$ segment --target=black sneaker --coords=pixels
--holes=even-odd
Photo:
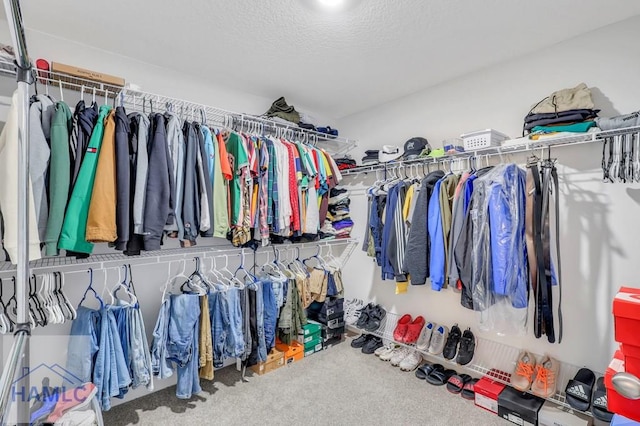
[[[356,327],[363,329],[369,321],[369,316],[371,312],[375,307],[374,303],[370,303],[365,306],[359,310],[360,314],[359,315],[358,320],[356,323]]]
[[[473,358],[476,344],[474,336],[470,329],[464,330],[464,332],[460,340],[460,345],[456,361],[461,365],[466,365],[470,363]]]
[[[371,337],[364,345],[361,350],[363,354],[373,354],[377,348],[384,346],[383,345],[382,339],[376,336],[371,336],[370,334]]]
[[[351,346],[354,348],[362,348],[369,339],[374,336],[367,334],[361,334],[361,335],[353,340],[352,339]]]
[[[461,336],[461,331],[457,324],[451,328],[443,351],[443,357],[448,360],[450,360],[456,357],[458,346]]]

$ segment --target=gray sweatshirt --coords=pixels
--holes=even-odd
[[[148,153],[147,149],[148,137],[150,123],[148,118],[144,115],[138,115],[133,118],[139,121],[138,132],[138,139],[135,190],[133,208],[134,232],[140,235],[144,235],[144,210],[146,194],[146,189],[148,169]]]
[[[41,242],[45,241],[48,216],[47,183],[47,174],[50,156],[50,150],[48,140],[50,137],[50,130],[55,108],[52,100],[48,97],[44,95],[38,95],[33,98],[29,113],[29,134],[30,148],[29,159],[30,163],[29,170],[32,184],[34,200],[34,206],[38,227],[39,238]]]

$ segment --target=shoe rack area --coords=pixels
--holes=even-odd
[[[459,373],[465,370],[480,377],[490,375],[495,380],[510,385],[510,374],[514,371],[520,351],[518,348],[490,340],[476,337],[476,344],[474,356],[471,362],[464,366],[455,362],[455,358],[447,361],[442,355],[435,355],[429,352],[417,349],[415,344],[407,344],[395,341],[393,337],[393,333],[401,316],[395,313],[387,312],[378,329],[370,333],[383,339],[383,343],[393,342],[421,353],[425,360],[442,364],[447,368],[456,369]],[[567,402],[564,390],[569,380],[573,379],[580,367],[561,362],[560,368],[556,379],[557,387],[555,395],[546,399],[565,407],[571,408]],[[368,333],[352,325],[348,325],[349,330],[359,333]],[[542,359],[542,355],[534,354],[538,360]],[[590,411],[584,413],[590,415]]]

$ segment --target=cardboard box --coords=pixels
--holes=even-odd
[[[635,421],[640,421],[640,400],[630,400],[617,393],[611,380],[616,373],[625,371],[624,356],[621,351],[616,351],[614,357],[605,372],[605,385],[607,389],[607,400],[608,410],[615,413]]]
[[[507,385],[498,397],[498,415],[508,421],[521,426],[536,426],[538,423],[538,414],[545,400],[532,394],[523,393]]]
[[[303,342],[305,345],[309,343],[310,342],[317,340],[321,340],[322,338],[322,336],[320,330],[316,333],[308,335],[304,335],[302,338]]]
[[[68,65],[56,62],[52,62],[51,67],[51,71],[59,73],[63,73],[72,76],[93,81],[105,83],[111,85],[123,87],[125,85],[125,81],[123,78],[114,76],[100,72],[90,70],[70,65]]]
[[[284,364],[289,364],[300,360],[304,358],[304,346],[297,341],[293,340],[290,345],[280,342],[276,342],[276,348],[280,351],[284,352]]]
[[[304,347],[305,351],[306,351],[318,345],[322,346],[322,339],[320,334],[318,334],[311,340],[307,341],[304,343]]]
[[[324,340],[328,340],[333,338],[338,337],[344,334],[346,329],[344,326],[335,329],[331,329],[325,326],[323,326],[321,334],[323,339]]]
[[[590,417],[580,412],[564,407],[555,404],[550,401],[546,401],[538,413],[538,426],[593,426],[593,418]]]
[[[318,323],[309,321],[306,325],[303,326],[303,334],[304,336],[308,336],[318,334],[320,333],[322,329],[322,325]]]
[[[276,348],[274,348],[268,355],[266,361],[257,364],[250,367],[251,370],[259,375],[262,375],[270,372],[284,365],[284,353]]]
[[[335,346],[345,341],[346,340],[344,334],[341,335],[337,336],[336,336],[332,338],[324,340],[323,343],[323,350],[326,350]]]
[[[488,411],[493,413],[498,414],[498,398],[500,394],[504,389],[506,385],[500,382],[496,381],[489,377],[485,376],[478,381],[474,386],[475,398],[475,405]]]
[[[640,423],[637,422],[617,414],[615,414],[612,419],[610,426],[640,426]]]
[[[314,346],[307,348],[305,347],[304,357],[307,357],[314,354],[315,353],[323,350],[323,346],[322,343],[319,343]]]
[[[640,327],[640,289],[636,288],[621,287],[613,302],[613,312],[615,320],[615,340],[626,345],[630,345],[640,347],[640,335],[637,331]]]

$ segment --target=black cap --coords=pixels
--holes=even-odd
[[[414,137],[405,142],[404,147],[404,152],[402,158],[407,159],[412,159],[418,157],[426,147],[429,153],[431,149],[427,139],[420,137]]]

